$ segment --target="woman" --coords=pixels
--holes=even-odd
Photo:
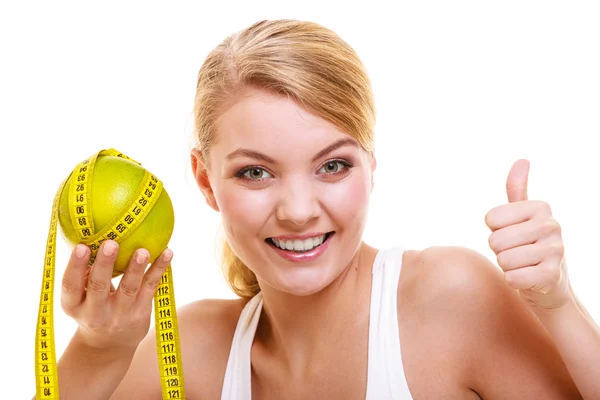
[[[237,300],[205,300],[184,306],[178,311],[187,396],[191,399],[555,399],[600,398],[600,332],[570,290],[564,259],[560,229],[546,204],[526,200],[528,162],[516,162],[507,179],[508,203],[490,211],[485,219],[492,232],[489,241],[504,272],[477,253],[461,248],[434,247],[419,252],[394,248],[378,250],[362,241],[376,164],[373,148],[374,109],[369,79],[356,53],[335,34],[317,24],[286,20],[260,22],[228,38],[209,55],[199,72],[195,108],[197,143],[191,154],[192,170],[209,207],[221,213],[226,241],[223,248],[223,264],[233,290],[241,297]],[[172,255],[169,249],[145,272],[149,253],[140,248],[114,293],[109,293],[112,267],[119,246],[105,241],[84,285],[90,250],[80,245],[75,249],[64,276],[62,306],[80,325],[58,364],[62,398],[111,399],[157,399],[161,398],[154,333],[148,333],[153,292]]]

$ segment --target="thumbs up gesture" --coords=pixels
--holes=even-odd
[[[487,213],[485,220],[492,233],[489,238],[489,245],[496,255],[498,264],[504,272],[505,278],[509,285],[518,290],[524,300],[534,309],[552,309],[560,307],[572,297],[564,254],[564,247],[559,223],[553,218],[551,209],[547,202],[528,200],[527,189],[530,164],[527,160],[518,160],[511,168],[506,183],[508,203],[494,208]]]

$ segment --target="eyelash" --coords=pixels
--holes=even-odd
[[[267,172],[263,167],[257,166],[249,166],[242,169],[235,174],[236,177],[249,182],[260,182],[267,178],[252,179],[245,176],[246,173],[253,170],[261,170]],[[344,168],[337,172],[331,173],[324,173],[327,175],[334,176],[344,172],[347,169],[354,167],[354,164],[346,160],[340,159],[333,159],[327,161],[320,166],[319,170],[328,164],[333,163],[338,163],[344,166]]]

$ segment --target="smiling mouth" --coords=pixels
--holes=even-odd
[[[307,252],[312,250],[320,246],[328,240],[334,233],[334,230],[323,235],[315,237],[302,240],[297,239],[295,240],[282,240],[271,238],[264,239],[266,243],[285,251],[302,252]]]

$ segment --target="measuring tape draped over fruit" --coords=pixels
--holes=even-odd
[[[77,165],[66,180],[61,184],[53,202],[51,221],[47,242],[36,334],[35,365],[36,371],[36,399],[59,399],[59,390],[55,349],[53,312],[54,294],[56,239],[57,226],[59,222],[66,240],[72,245],[83,243],[91,249],[90,266],[94,260],[100,244],[109,239],[119,242],[120,249],[114,265],[113,278],[124,272],[134,251],[139,248],[148,249],[152,261],[166,249],[173,230],[174,219],[171,201],[161,181],[145,169],[136,161],[113,149],[100,151]],[[154,311],[158,361],[163,399],[185,399],[183,374],[171,266],[169,266],[162,277],[154,298]]]

